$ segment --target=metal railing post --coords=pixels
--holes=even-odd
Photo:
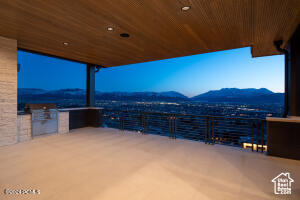
[[[169,138],[171,138],[171,117],[172,116],[168,115],[169,123]]]
[[[257,128],[256,135],[256,146],[257,146],[256,150],[258,153],[258,145],[259,141],[258,143],[259,131],[259,122],[257,118],[256,123],[257,123],[256,128]]]
[[[177,125],[177,117],[175,113],[174,118],[174,139],[176,139],[176,135]]]
[[[147,113],[143,113],[143,133],[146,134],[147,132],[147,128],[148,118]]]
[[[212,117],[212,143],[214,146],[215,142],[214,129],[214,117]]]
[[[262,144],[261,148],[261,152],[263,152],[264,138],[264,132],[263,134],[264,129],[263,124],[264,126],[263,120],[261,120],[261,146]]]
[[[254,122],[255,121],[251,120],[252,126],[252,144],[251,148],[252,146],[252,152],[254,149],[253,150],[254,140]]]
[[[123,115],[122,111],[120,111],[120,115],[119,124],[119,129],[122,130],[122,123]]]
[[[205,117],[205,130],[204,135],[205,139],[204,137],[205,143],[206,144],[207,144],[207,140],[208,128],[208,117]]]
[[[122,111],[122,122],[121,127],[122,125],[122,130],[124,130],[125,116],[126,115],[125,111]]]
[[[209,120],[208,124],[209,122],[209,126],[208,137],[208,144],[211,144],[211,127],[212,129],[211,124],[211,117],[207,118],[209,119],[208,122]]]

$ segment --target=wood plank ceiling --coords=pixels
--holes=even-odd
[[[273,46],[273,40],[283,39],[286,43],[299,23],[300,0],[294,0],[25,0],[0,0],[0,35],[18,40],[18,47],[29,50],[83,62],[102,65],[109,67],[177,57],[243,47],[251,46],[253,57],[279,54]],[[120,37],[121,32],[130,34],[129,38]],[[180,10],[184,6],[191,6],[191,10],[185,11]],[[107,27],[113,27],[114,31],[108,31]],[[68,47],[62,44],[68,42]]]

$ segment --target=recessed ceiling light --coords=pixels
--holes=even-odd
[[[67,42],[63,42],[64,47],[65,46],[68,46],[70,44]]]
[[[113,31],[115,29],[112,27],[107,27],[108,32],[109,31]]]
[[[123,37],[127,38],[131,36],[127,33],[121,33],[120,36]]]
[[[185,6],[180,9],[183,11],[187,11],[191,9],[191,6]]]

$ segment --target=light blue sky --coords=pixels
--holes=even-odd
[[[103,69],[96,74],[96,90],[103,91],[153,91],[157,92],[164,91],[177,91],[189,96],[194,96],[212,90],[235,87],[240,88],[260,88],[264,87],[276,92],[283,92],[284,84],[284,56],[272,56],[256,58],[251,58],[250,47],[217,52],[158,61],[135,64]],[[56,89],[67,88],[85,88],[85,76],[86,70],[85,65],[63,60],[18,51],[18,62],[22,65],[22,69],[19,73],[19,87],[30,88]]]

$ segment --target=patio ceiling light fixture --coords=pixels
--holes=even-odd
[[[187,11],[191,9],[191,6],[184,6],[180,9],[183,11]]]
[[[127,33],[121,33],[120,36],[126,38],[130,37],[131,36]]]
[[[65,46],[68,46],[70,44],[67,42],[63,42],[64,47]]]
[[[108,32],[109,31],[113,31],[115,29],[112,27],[107,27]]]

